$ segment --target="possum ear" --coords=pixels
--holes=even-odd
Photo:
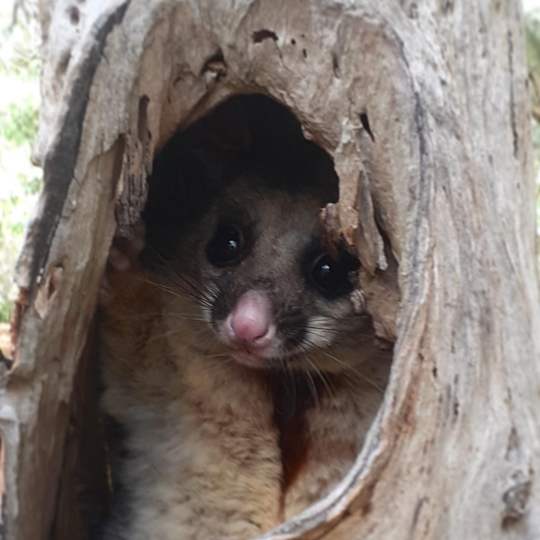
[[[138,269],[140,264],[139,257],[144,248],[145,230],[145,224],[141,221],[136,224],[132,227],[124,234],[115,236],[109,252],[107,263],[108,268],[112,271],[120,272],[130,270]]]
[[[111,302],[114,288],[112,285],[117,279],[125,279],[121,276],[128,272],[135,273],[141,270],[141,263],[140,256],[144,248],[145,228],[143,222],[139,222],[123,234],[117,234],[114,238],[110,248],[105,272],[102,278],[99,290],[98,301],[101,306],[105,306]]]

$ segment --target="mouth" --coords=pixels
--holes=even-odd
[[[274,362],[270,359],[255,353],[244,350],[231,350],[231,357],[239,364],[248,367],[258,369],[265,369],[270,367]]]
[[[302,352],[294,350],[279,352],[277,355],[275,350],[271,347],[260,349],[229,347],[230,355],[233,360],[239,364],[248,367],[258,369],[267,369],[284,368],[286,363],[292,367],[298,366],[296,360],[303,356]]]
[[[230,351],[231,357],[238,363],[245,366],[261,369],[272,367],[279,363],[283,355],[276,350],[276,346],[273,342],[258,345],[245,343],[232,343],[228,341],[227,345]]]

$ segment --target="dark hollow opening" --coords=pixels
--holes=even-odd
[[[325,187],[327,202],[336,202],[338,198],[338,180],[331,157],[318,146],[304,138],[300,123],[288,109],[269,97],[258,94],[246,94],[229,98],[191,126],[175,134],[157,155],[150,180],[147,204],[143,215],[146,226],[146,243],[165,258],[170,251],[177,228],[187,226],[212,204],[232,177],[248,164],[252,168],[271,175],[276,187],[298,192],[312,190],[315,184]]]

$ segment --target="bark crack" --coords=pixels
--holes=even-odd
[[[514,48],[513,39],[511,31],[508,31],[507,35],[508,55],[508,64],[509,74],[508,78],[509,84],[509,106],[510,124],[512,133],[513,147],[513,154],[515,158],[517,158],[519,146],[519,137],[518,133],[515,109],[516,107],[514,91],[514,64],[513,60]]]

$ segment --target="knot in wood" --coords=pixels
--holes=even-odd
[[[527,513],[532,483],[529,474],[517,470],[512,476],[511,480],[512,484],[504,493],[502,497],[504,505],[502,525],[504,529],[522,518]]]

